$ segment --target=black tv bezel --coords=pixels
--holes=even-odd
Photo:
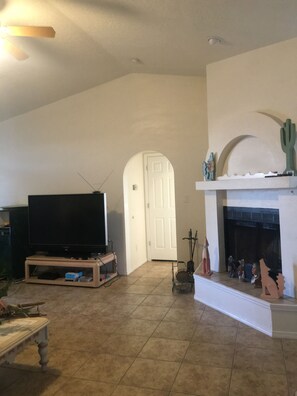
[[[97,254],[103,254],[107,253],[108,249],[108,239],[107,216],[107,212],[106,193],[88,193],[66,194],[44,194],[28,195],[28,232],[29,246],[35,253],[39,252],[43,254],[52,256],[75,257],[80,257],[84,256],[88,257]],[[69,244],[59,243],[35,243],[31,241],[30,236],[31,236],[30,229],[30,203],[31,197],[45,197],[64,197],[93,195],[94,194],[103,196],[104,221],[105,239],[105,244],[75,244],[67,243]]]

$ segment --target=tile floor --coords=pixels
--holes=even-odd
[[[49,317],[49,365],[46,373],[41,372],[38,364],[39,358],[36,345],[31,345],[18,355],[13,365],[0,367],[0,396],[36,395],[165,396],[191,395],[210,396],[286,396],[294,396],[297,389],[297,340],[273,339],[243,325],[235,320],[194,301],[192,293],[172,292],[171,263],[147,262],[128,277],[121,277],[108,286],[97,289],[60,286],[47,286],[22,283],[11,287],[9,299],[14,302],[47,301],[42,310]]]

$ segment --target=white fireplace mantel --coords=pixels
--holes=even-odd
[[[224,230],[223,206],[233,206],[274,208],[279,209],[282,269],[285,280],[285,295],[296,300],[297,270],[297,176],[279,176],[281,177],[251,178],[234,178],[212,181],[202,181],[196,182],[196,190],[205,191],[206,234],[209,244],[209,251],[212,270],[216,272],[226,272]],[[238,319],[267,334],[292,338],[297,338],[297,301],[290,310],[281,313],[282,317],[288,324],[288,328],[271,328],[264,328],[259,319],[264,315],[259,311],[259,307],[268,305],[272,323],[281,322],[276,319],[274,305],[268,304],[255,304],[254,299],[246,298],[242,299],[242,294],[231,291],[227,291],[226,286],[221,287],[217,282],[211,282],[195,273],[195,299]],[[241,306],[243,299],[247,305],[245,313],[235,312],[234,307]],[[246,314],[248,310],[252,317],[247,320]],[[230,296],[231,292],[231,300],[225,299],[226,295]]]
[[[256,189],[263,190],[270,189],[268,190],[279,189],[292,189],[297,188],[297,176],[282,176],[278,177],[277,176],[273,177],[253,178],[248,177],[244,178],[228,179],[212,181],[200,181],[196,182],[196,190],[210,191],[217,190],[252,190]]]

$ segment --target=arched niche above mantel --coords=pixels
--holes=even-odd
[[[209,152],[214,152],[216,155],[216,176],[228,175],[264,172],[268,173],[269,171],[283,173],[285,166],[285,155],[282,151],[280,141],[280,129],[282,121],[265,113],[257,112],[253,112],[239,115],[225,121],[216,127],[219,131],[215,140],[210,138],[210,147]]]

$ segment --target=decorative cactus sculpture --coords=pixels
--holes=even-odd
[[[290,121],[292,120],[288,119],[287,119],[283,126],[280,130],[280,135],[281,145],[282,149],[286,155],[286,168],[284,172],[286,174],[290,174],[294,175],[296,174],[295,163],[295,152],[294,148],[296,137],[296,131],[295,124]]]

